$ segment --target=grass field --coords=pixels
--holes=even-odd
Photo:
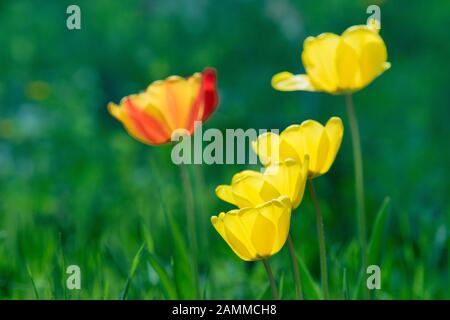
[[[180,168],[170,161],[171,145],[149,147],[131,138],[107,112],[107,103],[143,89],[151,82],[175,74],[187,76],[209,65],[217,69],[220,105],[204,128],[280,128],[312,118],[323,123],[332,116],[341,116],[346,129],[341,148],[330,172],[314,181],[324,218],[330,277],[331,299],[363,299],[360,254],[357,227],[352,149],[343,97],[316,93],[274,91],[270,85],[271,76],[282,70],[302,71],[300,55],[304,38],[327,31],[339,34],[349,26],[366,22],[368,1],[236,1],[80,1],[82,30],[69,31],[66,27],[68,1],[0,1],[0,144],[0,299],[249,299],[270,298],[270,289],[262,262],[244,262],[235,255],[212,227],[210,217],[233,207],[216,198],[214,187],[229,182],[233,174],[249,166],[241,165],[192,165],[187,167],[193,191],[198,244],[198,273],[192,267],[186,217],[186,201]],[[449,58],[448,1],[405,2],[375,1],[381,8],[381,32],[393,67],[354,97],[362,139],[368,231],[370,240],[369,263],[381,266],[381,289],[370,292],[373,299],[448,299],[450,278],[449,131]],[[313,205],[307,191],[303,202],[293,214],[291,231],[300,263],[305,296],[309,299],[321,298],[319,256]],[[269,259],[283,299],[293,299],[295,294],[288,249]],[[66,269],[70,264],[81,267],[81,290],[68,290]]]

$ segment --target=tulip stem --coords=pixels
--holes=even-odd
[[[308,181],[309,190],[316,214],[316,224],[318,236],[319,245],[320,261],[321,277],[321,281],[324,299],[329,299],[328,277],[327,262],[326,250],[325,239],[324,226],[319,204],[316,195],[315,189],[313,183],[312,178],[309,178]]]
[[[288,235],[288,240],[287,238],[292,265],[294,276],[296,292],[296,299],[303,300],[303,294],[302,290],[301,281],[296,254],[294,245],[292,239],[290,232]]]
[[[188,167],[184,164],[179,165],[183,186],[185,198],[185,210],[186,214],[190,240],[191,248],[191,255],[192,267],[196,296],[199,297],[199,278],[198,271],[199,273],[198,264],[198,247],[196,235],[196,226],[194,206],[194,199],[191,180],[189,174]]]
[[[272,270],[270,266],[267,258],[265,258],[261,260],[263,263],[268,276],[271,287],[272,292],[272,296],[274,300],[279,300],[279,296],[278,291],[275,280],[273,276]]]
[[[354,109],[352,95],[348,94],[346,97],[346,104],[349,121],[352,140],[355,176],[356,196],[356,201],[358,221],[359,237],[361,249],[362,263],[363,272],[365,272],[368,264],[367,261],[367,244],[366,225],[365,206],[364,193],[363,164],[360,137],[358,124]],[[366,294],[367,296],[367,290],[365,290]]]

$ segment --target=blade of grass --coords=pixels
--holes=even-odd
[[[40,300],[39,294],[33,277],[31,270],[27,262],[26,265],[27,272],[30,278],[33,288],[35,296],[37,300]]]
[[[379,259],[381,252],[381,246],[382,238],[384,233],[384,229],[388,214],[389,210],[388,209],[390,201],[390,197],[386,196],[378,212],[372,229],[371,236],[368,248],[368,264],[379,264]],[[366,270],[363,270],[360,274],[358,278],[357,286],[355,292],[353,296],[356,299],[361,296],[363,287],[363,281]]]
[[[199,276],[194,274],[194,269],[192,266],[188,248],[178,225],[173,217],[172,212],[168,209],[161,191],[162,190],[160,180],[158,173],[157,167],[152,157],[151,166],[156,187],[155,190],[159,196],[161,208],[163,212],[169,227],[169,231],[172,235],[171,239],[174,250],[173,255],[173,273],[179,299],[196,299],[196,277]]]
[[[178,299],[177,290],[176,292],[176,287],[173,283],[171,278],[157,258],[156,256],[149,252],[149,263],[158,276],[167,299],[174,300]]]
[[[343,299],[346,300],[350,300],[350,297],[348,287],[347,274],[347,270],[345,267],[343,270]]]
[[[122,300],[126,300],[128,293],[130,284],[133,277],[139,264],[143,250],[145,246],[145,242],[144,242],[139,249],[133,259],[129,274],[121,294],[119,299]]]
[[[171,218],[170,227],[174,242],[174,253],[173,266],[174,276],[178,294],[181,299],[196,299],[196,289],[195,280],[193,276],[193,270],[190,257],[189,252],[178,226],[175,221]]]
[[[368,249],[368,261],[370,265],[376,263],[380,256],[382,239],[387,218],[389,212],[388,208],[390,201],[390,197],[385,197],[385,198],[377,215],[372,231]]]
[[[266,284],[263,291],[261,292],[257,298],[257,300],[266,300],[270,299],[271,295],[271,289],[270,284]]]
[[[283,299],[283,293],[285,285],[284,286],[285,282],[285,276],[284,272],[283,272],[280,277],[279,284],[279,294],[280,300]]]
[[[322,293],[320,288],[316,281],[314,280],[306,266],[303,261],[297,253],[297,258],[299,265],[299,269],[302,281],[302,286],[305,299],[314,299],[316,300],[323,299]]]
[[[62,270],[61,274],[63,291],[64,299],[65,300],[67,300],[66,280],[66,263],[63,249],[62,238],[62,233],[59,233],[59,239],[60,255]]]
[[[143,226],[143,232],[145,239],[149,256],[149,264],[151,268],[155,271],[158,276],[163,290],[167,299],[173,300],[178,299],[175,283],[174,285],[173,281],[162,264],[157,257],[154,251],[154,244],[153,239],[149,230],[147,227]]]

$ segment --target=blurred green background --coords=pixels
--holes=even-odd
[[[95,299],[126,297],[132,299],[192,298],[189,260],[183,246],[189,248],[185,218],[185,206],[179,168],[170,162],[170,146],[150,147],[133,140],[107,112],[106,104],[143,89],[152,81],[174,74],[189,75],[208,66],[216,67],[219,76],[220,106],[204,128],[283,128],[310,118],[324,122],[333,115],[341,116],[346,126],[342,148],[330,172],[315,182],[324,216],[331,280],[332,298],[343,299],[346,286],[351,293],[356,289],[360,267],[355,208],[352,150],[343,97],[304,92],[282,93],[270,88],[270,76],[282,70],[302,72],[300,54],[304,38],[327,31],[341,34],[350,25],[366,23],[366,6],[377,3],[381,8],[382,36],[385,40],[392,68],[354,98],[361,129],[365,172],[368,231],[372,230],[377,212],[386,196],[391,198],[375,263],[382,268],[382,287],[372,296],[381,299],[450,299],[449,263],[450,183],[449,169],[450,65],[449,1],[321,1],[259,0],[223,1],[191,0],[75,1],[81,8],[81,30],[68,31],[66,9],[73,1],[2,0],[0,4],[0,251],[0,298]],[[215,185],[228,182],[233,174],[245,167],[236,165],[202,165],[189,168],[193,182],[200,254],[200,276],[202,297],[219,299],[268,297],[267,280],[261,262],[247,263],[238,259],[210,225],[210,216],[232,208],[215,197]],[[303,203],[293,216],[292,231],[299,255],[318,284],[320,277],[314,213],[307,191]],[[287,248],[270,260],[284,298],[294,298],[294,289]],[[65,291],[65,265],[79,264],[82,274],[82,290]],[[180,230],[178,241],[174,241],[167,211],[173,216]],[[133,259],[144,241],[146,246],[137,257],[133,268]]]

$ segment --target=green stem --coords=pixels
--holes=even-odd
[[[279,296],[278,291],[276,284],[271,268],[267,259],[268,258],[266,258],[262,260],[263,263],[268,276],[271,287],[273,299],[275,300],[279,300]]]
[[[356,196],[356,203],[358,220],[359,238],[361,248],[362,264],[363,273],[365,271],[368,265],[367,260],[367,246],[366,223],[365,209],[364,190],[363,168],[363,164],[359,129],[357,120],[354,109],[352,95],[348,94],[346,97],[346,104],[349,121],[352,140],[355,176]],[[367,290],[365,290],[366,294],[367,296]]]
[[[198,211],[200,218],[200,230],[199,234],[200,242],[200,251],[203,252],[209,252],[209,246],[207,232],[209,226],[205,223],[209,221],[209,217],[206,217],[206,210],[205,201],[200,201],[198,204]],[[197,188],[199,194],[205,194],[207,191],[203,171],[201,166],[194,164],[193,168],[194,180],[196,184]]]
[[[316,195],[313,183],[312,178],[309,178],[308,181],[309,191],[312,199],[316,214],[316,224],[318,236],[319,246],[320,260],[321,276],[321,280],[324,299],[329,299],[328,277],[327,262],[326,252],[325,237],[323,221],[321,213],[320,208]]]
[[[196,226],[194,206],[194,199],[191,180],[189,174],[187,166],[184,164],[179,165],[180,169],[185,198],[185,210],[186,214],[190,240],[191,246],[191,258],[193,269],[194,280],[196,293],[196,296],[199,297],[199,285],[198,252],[198,247],[196,235]]]
[[[292,239],[290,232],[288,235],[288,240],[287,238],[292,265],[294,276],[296,292],[296,299],[304,300],[302,299],[304,299],[302,290],[301,281],[296,254],[294,245]]]

